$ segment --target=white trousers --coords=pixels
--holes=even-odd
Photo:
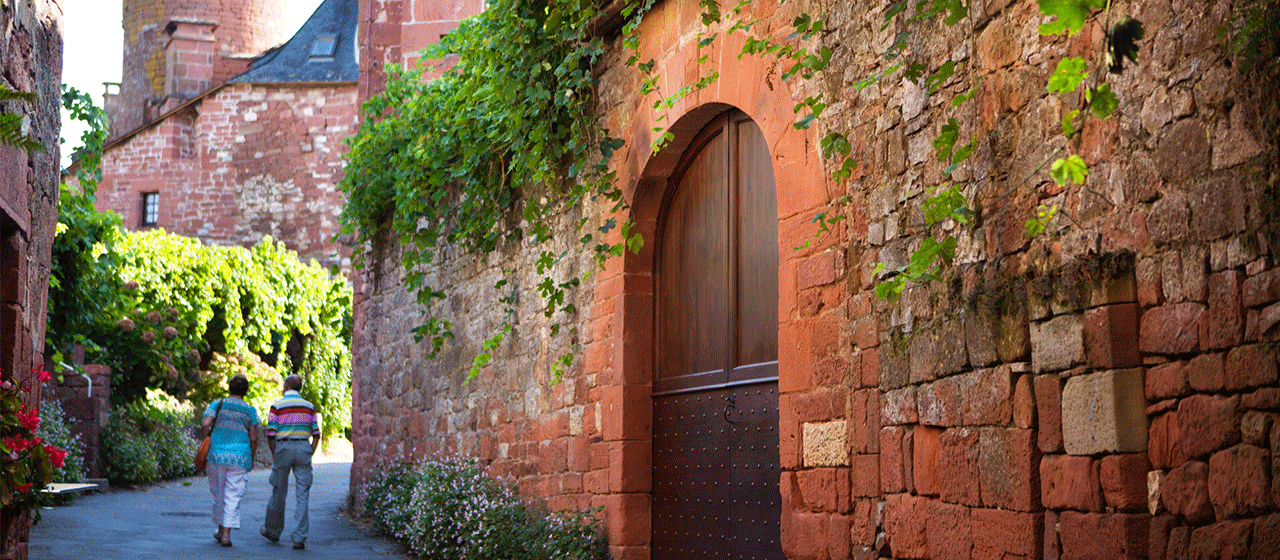
[[[239,505],[247,490],[247,477],[248,471],[242,468],[209,462],[206,467],[210,490],[213,497],[212,517],[215,524],[223,527],[234,528],[240,528]]]

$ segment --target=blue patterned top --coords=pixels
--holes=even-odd
[[[211,433],[210,448],[207,457],[207,462],[238,467],[248,470],[252,468],[252,460],[249,435],[251,429],[260,422],[257,410],[239,398],[228,397],[223,399],[216,400],[209,404],[204,413],[205,417],[213,418],[217,413],[217,422]],[[223,402],[221,413],[217,411],[219,402]]]

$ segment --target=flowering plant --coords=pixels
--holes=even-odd
[[[63,467],[66,451],[44,442],[35,434],[40,422],[38,407],[29,407],[20,396],[31,391],[29,383],[33,378],[42,383],[49,380],[51,374],[41,367],[33,368],[29,377],[16,383],[12,380],[0,381],[0,506],[11,507],[27,510],[34,508],[40,501],[40,492],[51,481],[53,469]]]

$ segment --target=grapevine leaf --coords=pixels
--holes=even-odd
[[[1086,99],[1089,103],[1089,109],[1091,113],[1100,118],[1106,118],[1113,114],[1118,107],[1118,98],[1111,90],[1109,84],[1103,84],[1095,88],[1086,89]]]
[[[1074,154],[1066,158],[1061,158],[1054,161],[1051,167],[1051,176],[1056,183],[1060,185],[1077,184],[1084,184],[1086,178],[1088,174],[1087,166],[1081,157]]]
[[[1081,57],[1068,57],[1060,60],[1054,73],[1050,76],[1046,90],[1052,93],[1063,94],[1075,90],[1088,75],[1086,61]]]
[[[1055,35],[1066,31],[1070,35],[1080,31],[1083,27],[1085,21],[1094,9],[1104,9],[1107,0],[1038,0],[1039,10],[1044,15],[1056,17],[1057,19],[1039,26],[1038,32],[1042,35]]]
[[[1075,119],[1079,116],[1080,112],[1079,110],[1073,110],[1064,114],[1061,123],[1061,129],[1064,136],[1071,137],[1076,131],[1074,124]]]
[[[958,121],[954,118],[950,118],[947,123],[943,125],[939,135],[933,141],[933,145],[941,162],[948,162],[952,156],[952,152],[955,144],[958,139]]]

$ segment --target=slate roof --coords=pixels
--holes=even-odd
[[[249,70],[227,81],[234,83],[305,83],[354,82],[358,81],[359,71],[355,55],[355,40],[358,17],[358,0],[324,0],[294,36],[284,44],[265,53],[250,65]]]

